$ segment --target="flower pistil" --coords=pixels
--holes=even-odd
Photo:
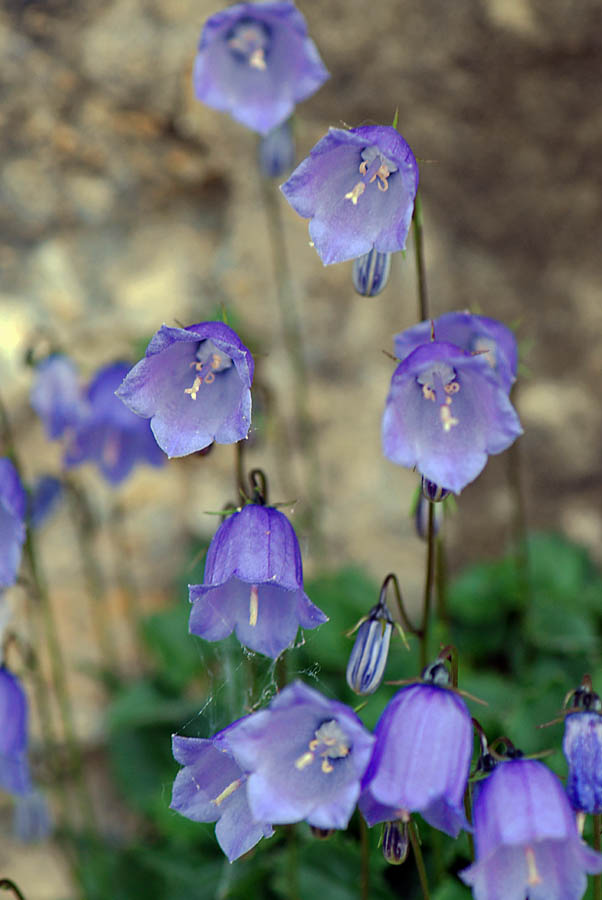
[[[236,23],[227,36],[226,41],[234,57],[238,60],[260,71],[265,71],[267,67],[266,58],[266,52],[269,48],[271,41],[271,34],[265,23],[248,18],[243,18]]]
[[[317,756],[322,759],[321,770],[327,774],[335,770],[332,761],[346,757],[349,753],[351,748],[347,737],[335,719],[324,721],[314,732],[314,738],[308,742],[308,750],[295,760],[295,766],[298,770],[302,770],[313,763]]]
[[[196,354],[196,360],[190,363],[190,367],[195,369],[196,373],[192,386],[184,389],[185,393],[190,395],[191,399],[196,400],[198,392],[203,384],[209,385],[214,382],[216,373],[224,371],[232,366],[232,361],[227,355],[216,348],[212,341],[206,340],[200,344]]]
[[[371,184],[378,179],[377,186],[381,192],[387,191],[389,187],[388,179],[391,174],[397,171],[397,167],[393,162],[382,155],[376,146],[370,146],[361,152],[362,161],[359,166],[359,171],[363,178],[355,184],[352,190],[345,194],[345,199],[350,199],[353,205],[357,205],[359,198],[364,192],[367,184]]]

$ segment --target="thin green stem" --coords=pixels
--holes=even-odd
[[[0,881],[0,889],[12,891],[15,896],[18,900],[25,900],[24,896],[20,890],[15,883],[11,880],[7,878],[2,878]]]
[[[234,469],[236,498],[236,506],[243,502],[243,498],[246,494],[246,490],[244,472],[244,454],[246,441],[244,439],[238,441],[235,445],[235,465]]]
[[[436,543],[435,552],[436,556],[435,563],[435,582],[436,612],[438,621],[448,628],[450,623],[447,606],[447,563],[444,538],[442,534],[438,534],[436,538]]]
[[[428,651],[428,646],[431,606],[431,601],[434,573],[434,550],[435,546],[434,535],[434,504],[429,501],[429,509],[427,533],[427,550],[426,559],[425,582],[423,601],[422,622],[420,633],[420,651],[421,671],[426,666],[429,658]]]
[[[423,225],[421,197],[418,191],[415,200],[412,223],[414,240],[416,271],[418,295],[418,303],[419,321],[423,321],[429,318],[429,307],[426,280],[426,273],[424,253]]]
[[[596,851],[600,852],[601,848],[601,828],[602,816],[596,813],[593,817],[593,846]],[[602,900],[602,875],[598,874],[593,876],[593,886],[594,900]]]
[[[297,837],[297,833],[295,824],[285,826],[287,830],[287,838],[289,865],[288,864],[289,892],[290,900],[300,900],[298,872],[298,860]]]
[[[467,783],[464,795],[464,808],[467,821],[472,825],[472,813],[471,790],[470,783]],[[475,856],[474,840],[472,832],[467,830],[466,833],[468,841],[469,854],[471,861],[474,860]]]
[[[116,647],[106,615],[107,601],[104,579],[94,549],[96,526],[94,515],[87,497],[82,488],[70,479],[65,479],[73,528],[78,543],[89,600],[91,619],[102,664],[109,671],[114,672],[118,670]]]
[[[125,610],[129,622],[132,640],[137,659],[141,657],[141,650],[139,636],[140,625],[144,614],[141,595],[135,576],[133,568],[128,562],[131,556],[130,545],[126,523],[126,517],[124,507],[116,501],[111,512],[108,530],[114,556],[118,586],[125,601]]]
[[[360,823],[361,859],[360,896],[360,900],[369,900],[370,892],[370,846],[368,828],[366,823],[362,815],[359,815]]]
[[[318,539],[318,523],[322,499],[320,487],[320,475],[316,441],[312,439],[312,422],[308,411],[307,390],[307,368],[304,355],[301,321],[295,295],[284,234],[284,224],[281,212],[280,197],[269,179],[261,178],[261,191],[266,212],[272,253],[277,297],[282,319],[284,340],[292,366],[294,381],[293,394],[298,448],[307,465],[306,470],[307,514],[308,524],[314,533],[316,551],[323,544]]]
[[[430,896],[425,866],[416,826],[413,820],[410,820],[408,824],[408,834],[412,847],[417,868],[423,897],[423,900],[430,900]]]

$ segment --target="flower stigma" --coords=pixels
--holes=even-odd
[[[238,778],[232,782],[212,801],[215,805],[219,807],[221,803],[234,793],[243,782],[244,778]]]
[[[332,761],[346,757],[351,749],[348,738],[335,719],[324,721],[314,732],[314,738],[308,742],[308,750],[295,760],[295,768],[301,770],[312,764],[318,756],[321,760],[321,771],[327,774],[335,770]]]
[[[249,611],[249,624],[252,628],[257,625],[258,615],[258,585],[251,585]]]
[[[219,351],[210,339],[201,342],[196,354],[196,360],[190,363],[190,367],[196,370],[196,374],[192,386],[184,389],[185,393],[190,395],[192,400],[196,400],[198,392],[203,384],[211,385],[215,380],[215,374],[231,367],[232,361],[227,355]]]
[[[391,161],[384,157],[376,146],[371,146],[363,150],[361,154],[362,160],[359,166],[359,171],[362,176],[362,180],[358,181],[351,191],[345,194],[345,199],[351,200],[352,204],[357,205],[359,199],[366,189],[366,184],[371,184],[378,179],[377,186],[381,192],[386,192],[389,186],[388,179],[391,174],[397,171],[397,166]]]
[[[530,846],[525,849],[526,863],[527,861],[528,878],[527,883],[530,887],[541,883],[542,880],[537,869],[534,851]]]
[[[226,37],[226,41],[233,56],[241,62],[259,71],[267,70],[266,56],[271,40],[270,31],[263,23],[247,18],[239,21],[231,30]]]

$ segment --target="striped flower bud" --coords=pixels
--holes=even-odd
[[[442,501],[449,495],[450,491],[438,484],[429,480],[422,475],[421,487],[424,497],[431,502],[436,503]]]
[[[388,281],[391,267],[391,253],[378,251],[373,248],[368,253],[358,257],[353,261],[352,276],[354,288],[360,296],[373,297],[381,293]]]
[[[393,623],[387,608],[383,590],[378,603],[359,626],[355,643],[350,655],[347,667],[346,678],[348,685],[356,694],[365,695],[374,693],[381,684],[387,659]]]
[[[384,824],[382,836],[382,850],[385,860],[392,865],[400,865],[404,863],[407,857],[409,848],[409,841],[406,824],[399,821],[389,821]]]

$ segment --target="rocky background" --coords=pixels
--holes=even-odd
[[[307,392],[317,458],[308,460],[296,447],[292,366],[285,348],[262,184],[257,172],[255,134],[193,100],[190,69],[202,23],[217,9],[213,0],[28,0],[3,0],[0,16],[0,269],[0,382],[29,476],[60,469],[60,448],[48,444],[27,403],[32,374],[23,362],[26,352],[57,346],[75,358],[85,379],[113,358],[135,359],[161,322],[189,324],[218,314],[222,304],[258,359],[257,422],[248,461],[269,471],[274,500],[298,500],[292,516],[302,542],[307,571],[351,563],[364,567],[377,579],[397,571],[411,606],[419,601],[424,550],[407,515],[417,478],[381,458],[380,417],[393,365],[391,336],[417,320],[412,252],[396,258],[388,289],[378,298],[364,299],[352,293],[350,263],[324,268],[308,241],[306,223],[278,198],[308,364]],[[516,513],[509,469],[520,459],[529,528],[560,530],[602,559],[602,457],[600,247],[602,109],[600,98],[602,8],[597,0],[386,0],[368,5],[358,0],[299,1],[332,78],[297,110],[296,135],[300,159],[331,125],[390,122],[398,106],[400,129],[421,162],[428,283],[433,315],[466,307],[517,326],[523,370],[516,398],[525,433],[515,452],[491,459],[484,474],[464,491],[447,533],[450,571],[509,545]],[[139,585],[146,610],[161,605],[175,573],[185,565],[188,536],[211,537],[216,521],[204,514],[234,495],[233,448],[219,447],[206,457],[171,462],[164,470],[139,469],[117,492],[108,490],[87,466],[77,476],[89,491],[102,531],[95,539],[114,615],[123,613],[123,567]],[[78,729],[92,741],[102,737],[101,696],[84,669],[94,654],[80,565],[68,512],[62,509],[44,533],[43,547],[76,697]],[[20,850],[2,840],[0,869],[29,884],[37,864],[45,871],[27,900],[71,896],[64,860],[48,848]],[[128,631],[114,636],[123,665],[128,666]],[[304,526],[312,502],[315,529]]]

